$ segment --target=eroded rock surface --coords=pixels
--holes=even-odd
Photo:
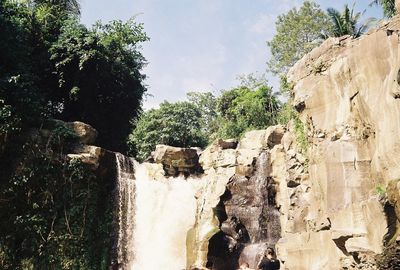
[[[282,237],[277,244],[278,254],[283,261],[285,269],[378,269],[376,258],[388,249],[384,246],[394,242],[398,234],[398,197],[399,187],[396,180],[400,178],[400,157],[399,153],[400,115],[400,84],[398,79],[400,52],[399,41],[400,19],[398,16],[358,39],[347,37],[329,39],[302,59],[290,70],[288,78],[294,86],[295,104],[302,104],[300,112],[301,118],[308,131],[309,145],[307,170],[303,172],[299,171],[298,177],[290,179],[290,185],[279,184],[278,204],[282,204],[281,213]],[[283,147],[276,150],[272,169],[276,178],[288,180],[289,174],[284,177],[285,166],[293,167],[283,157],[290,152]]]
[[[275,126],[264,130],[250,131],[238,144],[219,140],[210,145],[200,156],[200,163],[205,172],[201,178],[207,181],[203,189],[199,192],[197,220],[195,226],[189,233],[188,262],[190,267],[211,266],[215,269],[236,269],[241,261],[249,262],[252,267],[256,266],[260,256],[267,246],[274,246],[280,236],[280,214],[275,200],[277,187],[274,181],[270,176],[270,150],[281,142],[285,130],[283,126]]]

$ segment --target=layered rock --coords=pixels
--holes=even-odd
[[[188,174],[197,172],[201,170],[199,166],[198,158],[197,149],[189,148],[184,148],[174,147],[166,145],[157,145],[155,150],[152,154],[152,158],[155,163],[162,164],[167,174],[171,176],[176,176],[180,173]]]
[[[399,41],[400,17],[396,17],[391,21],[357,39],[346,37],[329,39],[302,59],[290,70],[288,78],[293,86],[295,107],[300,113],[302,121],[307,128],[310,146],[308,150],[308,173],[301,173],[298,187],[280,184],[278,203],[282,205],[281,212],[282,237],[277,244],[278,254],[283,261],[286,269],[378,269],[376,259],[384,250],[384,244],[396,245],[398,231],[398,199],[400,172],[399,140],[400,128],[400,94],[399,64],[400,50]],[[285,159],[289,151],[283,146],[275,149],[272,168],[275,179],[288,179],[289,175],[284,175],[285,167],[290,166]]]
[[[274,246],[280,236],[280,215],[275,201],[276,193],[276,184],[270,176],[270,152],[282,139],[285,130],[281,125],[263,130],[252,131],[246,134],[237,146],[235,142],[218,140],[206,149],[200,156],[200,163],[205,172],[201,179],[205,179],[203,186],[198,193],[198,208],[195,225],[189,234],[188,257],[188,267],[195,267],[211,266],[215,269],[236,269],[241,261],[249,262],[253,268],[267,246]]]

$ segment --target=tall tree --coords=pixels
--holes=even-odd
[[[295,8],[291,9],[288,13],[278,16],[276,23],[276,34],[271,41],[267,43],[271,50],[272,57],[268,64],[269,71],[276,75],[284,76],[291,67],[301,58],[307,53],[320,44],[325,38],[331,34],[332,24],[327,14],[315,2],[306,0],[299,9]]]
[[[202,130],[208,137],[212,137],[212,136],[218,129],[218,123],[215,121],[217,116],[217,97],[213,93],[209,92],[187,92],[187,98],[189,102],[196,106],[199,111],[201,115],[200,121]]]
[[[359,23],[360,18],[365,12],[354,12],[354,6],[350,9],[346,3],[342,12],[340,12],[333,8],[328,8],[327,11],[334,25],[333,30],[333,36],[338,37],[346,35],[350,35],[354,37],[358,37],[362,35],[369,27],[372,20],[371,18],[363,23]]]

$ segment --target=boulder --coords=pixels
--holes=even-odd
[[[93,144],[96,140],[98,133],[96,129],[95,129],[91,126],[82,122],[76,121],[72,122],[66,122],[64,125],[74,131],[78,137],[81,143],[86,144]]]
[[[66,155],[71,159],[80,159],[82,163],[88,165],[91,169],[96,170],[98,169],[100,162],[100,161],[106,150],[102,148],[96,146],[84,145],[79,145],[73,149],[73,153]]]
[[[180,173],[191,173],[202,170],[199,164],[199,158],[196,149],[188,148],[183,148],[175,147],[164,145],[157,145],[155,150],[152,154],[153,160],[157,163],[162,164],[167,175],[174,176]]]

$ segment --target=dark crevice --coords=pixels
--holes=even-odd
[[[354,236],[342,236],[336,239],[333,239],[333,240],[336,245],[346,256],[350,256],[350,254],[347,250],[345,246],[346,241]]]
[[[350,98],[350,102],[351,101],[359,94],[359,91],[357,91],[357,92],[353,94]]]
[[[387,245],[389,244],[390,240],[392,240],[396,233],[397,215],[396,217],[395,207],[388,202],[386,202],[384,206],[384,211],[386,216],[388,227],[388,231],[384,238],[384,244]]]

